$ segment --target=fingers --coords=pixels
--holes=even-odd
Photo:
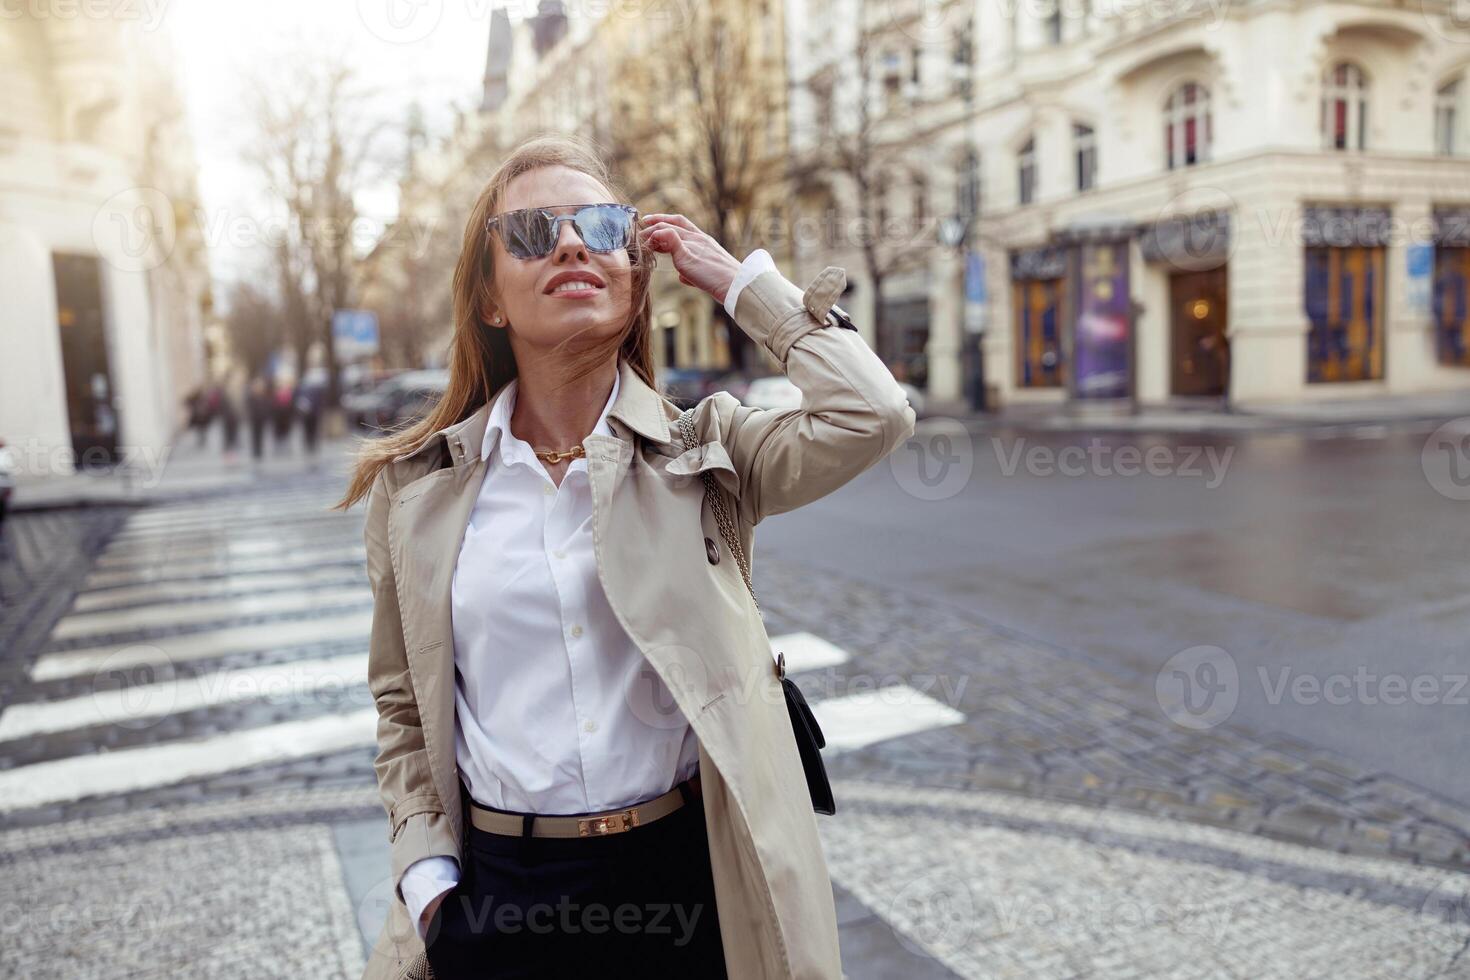
[[[700,230],[688,218],[681,214],[650,213],[642,216],[640,220],[647,225],[651,225],[662,222],[674,225],[691,232],[696,232]]]

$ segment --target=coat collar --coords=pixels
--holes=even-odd
[[[619,356],[618,391],[606,418],[618,420],[630,431],[657,443],[670,442],[670,427],[663,396],[647,384],[627,360]],[[497,401],[506,394],[508,385],[502,385],[490,400],[464,419],[431,433],[411,450],[394,458],[394,463],[405,461],[441,444],[445,445],[453,465],[457,467],[469,461],[478,459],[490,416]]]

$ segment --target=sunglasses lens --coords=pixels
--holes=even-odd
[[[607,205],[600,205],[580,210],[575,222],[583,240],[589,249],[598,252],[609,252],[626,246],[629,241],[633,214],[625,209]]]
[[[507,251],[516,258],[532,258],[546,256],[554,247],[554,239],[548,214],[537,210],[524,210],[509,213],[503,216],[499,223]]]

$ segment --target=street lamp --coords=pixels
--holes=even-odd
[[[983,262],[970,262],[965,247],[975,217],[967,206],[963,211],[942,218],[938,230],[940,243],[946,247],[954,249],[965,270],[965,287],[962,308],[962,333],[967,338],[962,348],[965,373],[971,407],[978,412],[988,412],[982,339],[984,311],[983,306],[984,275]],[[970,306],[980,304],[980,309],[972,311]]]

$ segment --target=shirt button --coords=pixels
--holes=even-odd
[[[546,495],[554,495],[555,489],[552,485],[548,483],[549,484],[543,484],[543,493]]]
[[[553,552],[555,558],[561,559],[566,557],[565,553],[562,549],[558,549]]]
[[[583,629],[581,625],[574,625],[571,629],[571,635],[574,637],[579,637],[583,634]]]
[[[590,733],[596,731],[597,725],[595,721],[589,720],[584,723],[584,730]]]

